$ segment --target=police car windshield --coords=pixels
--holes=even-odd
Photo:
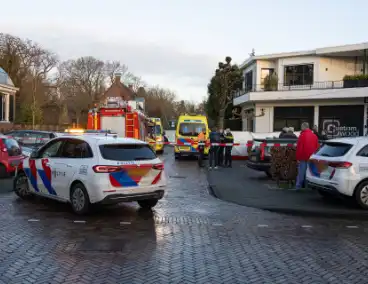
[[[198,136],[201,131],[206,129],[206,125],[203,123],[181,123],[179,129],[179,134],[183,136]]]
[[[322,146],[316,154],[320,156],[329,157],[341,157],[348,153],[349,151],[353,146],[353,145],[345,143],[331,142],[327,142]]]
[[[156,158],[156,155],[148,145],[144,144],[106,144],[108,145],[103,145],[99,146],[102,157],[107,160],[120,161],[131,161],[148,160],[152,160]]]

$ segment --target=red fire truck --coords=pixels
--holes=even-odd
[[[110,99],[106,103],[99,106],[97,106],[89,111],[88,116],[87,130],[101,130],[110,131],[117,134],[120,137],[126,137],[138,139],[143,141],[147,141],[148,130],[150,119],[139,109],[139,105],[137,101],[120,102]]]

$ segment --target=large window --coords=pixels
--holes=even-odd
[[[245,74],[245,91],[247,92],[252,91],[253,87],[253,71],[250,71]]]
[[[301,131],[301,124],[304,122],[308,122],[311,128],[313,127],[314,115],[314,106],[306,106],[304,107],[274,107],[274,131],[281,131],[285,127],[293,127],[295,131]]]
[[[284,69],[284,86],[309,85],[312,85],[314,80],[313,72],[314,70],[314,65],[312,64],[306,64],[304,65],[293,65],[285,66]]]
[[[264,88],[264,83],[266,82],[264,82],[267,77],[267,76],[271,76],[274,72],[274,69],[272,68],[262,68],[261,71],[261,86],[263,90]]]

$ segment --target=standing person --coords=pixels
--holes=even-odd
[[[199,167],[203,167],[204,153],[206,138],[206,131],[205,129],[201,129],[201,131],[198,136],[198,153],[199,151],[198,159],[198,163]],[[202,143],[203,145],[201,145]]]
[[[225,149],[225,167],[232,167],[232,158],[231,154],[232,148],[234,146],[230,145],[232,146],[226,146]],[[228,127],[225,131],[225,143],[233,144],[234,142],[234,138],[229,128]]]
[[[214,127],[212,131],[209,135],[210,142],[209,159],[209,168],[212,169],[213,165],[216,170],[218,167],[218,152],[219,146],[215,145],[213,145],[214,143],[216,144],[220,143],[220,133],[218,132],[216,127]]]
[[[321,133],[321,140],[326,141],[324,140],[328,140],[328,135],[327,137],[326,131],[322,130]]]
[[[315,135],[317,136],[318,140],[322,140],[322,136],[318,131],[318,126],[316,125],[314,125],[313,130],[312,130]]]
[[[309,124],[305,121],[301,126],[302,130],[299,137],[297,141],[296,152],[296,159],[299,163],[298,168],[298,173],[296,181],[296,189],[301,189],[304,185],[307,168],[307,162],[312,154],[317,150],[319,146],[318,141],[318,137],[314,134],[312,130],[309,129]]]
[[[219,166],[223,166],[224,162],[224,153],[225,147],[221,145],[220,147],[219,145],[218,154],[218,164]],[[225,143],[225,137],[223,129],[220,129],[219,134],[220,132],[220,143],[223,144]]]
[[[288,132],[288,127],[284,127],[281,132],[279,136],[279,138],[285,138],[286,133]]]
[[[287,131],[283,136],[282,138],[285,138],[296,139],[297,137],[294,132],[294,128],[293,127],[289,127],[287,130]]]

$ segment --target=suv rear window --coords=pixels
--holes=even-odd
[[[18,143],[15,139],[11,139],[7,138],[2,140],[7,150],[9,156],[17,156],[22,154],[21,148],[20,147]]]
[[[99,146],[102,157],[107,160],[120,161],[133,161],[148,160],[152,160],[156,158],[156,154],[153,151],[148,145],[144,144],[108,144],[104,145]]]
[[[353,146],[354,145],[344,143],[330,142],[328,142],[323,145],[316,154],[320,156],[329,157],[340,157],[345,155]]]

